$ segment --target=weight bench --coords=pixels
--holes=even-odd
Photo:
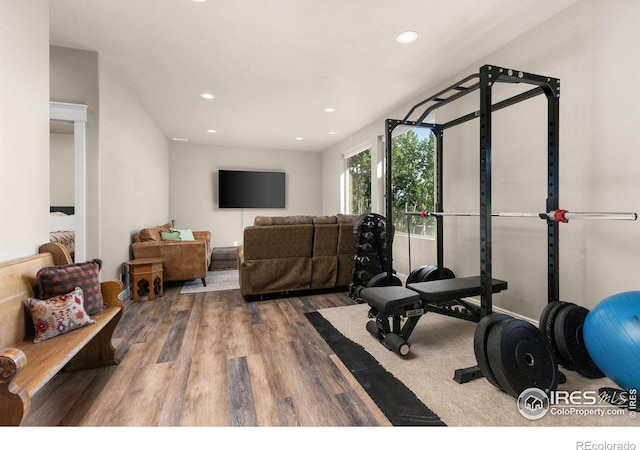
[[[408,354],[410,345],[408,340],[420,317],[428,311],[443,313],[469,320],[469,317],[477,317],[472,314],[449,314],[445,308],[449,302],[454,301],[465,307],[471,307],[460,299],[464,297],[469,297],[481,295],[481,276],[456,278],[408,284],[407,287],[395,286],[370,287],[361,289],[359,297],[370,306],[369,317],[375,319],[369,321],[365,328],[387,348],[403,356]],[[507,289],[507,283],[502,280],[492,279],[492,293]]]

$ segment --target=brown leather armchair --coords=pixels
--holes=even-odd
[[[163,277],[165,281],[183,281],[201,279],[204,285],[211,258],[211,231],[193,231],[194,240],[176,241],[172,240],[162,241],[161,232],[170,230],[170,224],[142,229],[139,234],[133,237],[132,250],[134,259],[149,258],[158,258],[163,259]]]

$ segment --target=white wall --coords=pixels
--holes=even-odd
[[[321,154],[317,152],[308,152],[239,148],[224,148],[184,143],[172,143],[170,153],[170,217],[178,228],[191,228],[195,230],[209,230],[212,234],[212,246],[219,247],[233,246],[234,242],[242,244],[244,227],[252,225],[255,217],[259,215],[275,216],[292,215],[316,215],[322,213],[322,173]],[[286,209],[222,209],[218,208],[217,185],[217,173],[219,169],[236,170],[280,171],[286,172]],[[335,209],[331,214],[339,212]]]
[[[486,63],[559,78],[561,82],[560,121],[560,207],[574,211],[640,211],[640,133],[635,122],[640,115],[640,86],[637,82],[640,71],[640,57],[635,46],[640,40],[637,19],[640,15],[640,3],[633,0],[618,0],[614,9],[609,3],[592,0],[583,0],[441,84],[428,89],[420,100],[473,72]],[[592,308],[605,297],[617,292],[639,288],[636,274],[640,271],[640,222],[576,221],[560,225],[560,298]],[[546,102],[542,96],[494,114],[493,167],[493,211],[544,212],[546,195]],[[546,225],[537,219],[493,219],[493,276],[509,281],[509,289],[493,297],[496,306],[537,320],[547,300],[546,261]],[[478,121],[474,121],[445,132],[445,211],[479,211]],[[479,231],[477,218],[447,218],[445,228],[445,264],[459,276],[479,275]],[[339,178],[339,154],[349,145],[342,143],[323,155],[325,193],[331,197],[324,200],[325,207],[330,208],[338,203],[333,186]],[[412,239],[413,268],[420,264],[435,264],[435,242]],[[437,112],[436,121],[441,123],[478,108],[477,96]],[[393,266],[400,272],[407,270],[406,240],[396,236]],[[348,141],[360,141],[384,130],[382,119]],[[499,100],[512,93],[512,87],[499,86],[494,89],[494,99]],[[390,113],[387,117],[402,118],[413,102],[403,109]]]
[[[49,192],[49,37],[49,9],[47,0],[1,0],[0,5],[0,261],[6,261],[37,253],[38,246],[49,241],[48,222]]]
[[[122,263],[131,259],[130,248],[133,235],[138,233],[141,228],[166,223],[169,216],[169,145],[167,140],[116,72],[101,56],[99,62],[100,107],[99,160],[100,199],[99,203],[100,225],[100,256],[103,261],[102,277],[117,277],[122,268]]]

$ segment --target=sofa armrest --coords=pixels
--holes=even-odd
[[[163,259],[164,279],[168,281],[183,280],[188,280],[198,278],[205,278],[210,262],[210,251],[208,242],[201,240],[195,240],[191,241],[154,241],[133,243],[132,248],[134,259],[147,258],[158,258]]]
[[[193,231],[193,233],[195,240],[205,240],[210,243],[211,237],[211,232],[209,231]]]

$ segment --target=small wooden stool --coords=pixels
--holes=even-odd
[[[131,285],[132,297],[134,302],[138,302],[140,298],[144,293],[148,293],[147,297],[150,301],[155,299],[155,295],[163,296],[163,264],[164,259],[146,258],[141,259],[135,259],[128,262]]]

